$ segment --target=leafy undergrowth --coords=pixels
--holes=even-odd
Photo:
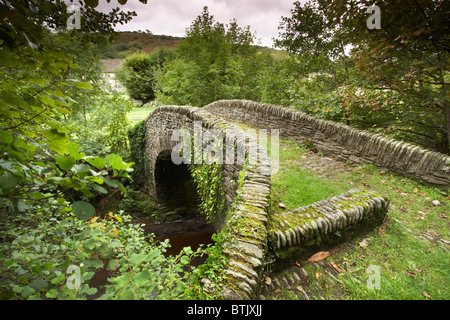
[[[360,165],[340,163],[330,158],[319,156],[291,142],[283,142],[280,151],[280,164],[283,169],[273,179],[273,193],[276,202],[274,206],[276,211],[292,209],[333,195],[352,188],[362,188],[376,191],[390,198],[391,202],[387,218],[382,225],[365,234],[356,236],[335,247],[324,248],[331,255],[319,261],[308,261],[308,257],[295,263],[279,273],[268,273],[262,293],[265,299],[286,299],[290,300],[319,299],[372,299],[395,300],[438,299],[445,300],[450,298],[450,280],[449,253],[450,245],[448,212],[450,197],[447,191],[425,185],[371,165]]]

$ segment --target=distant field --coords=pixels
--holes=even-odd
[[[132,110],[128,115],[128,118],[131,123],[131,125],[133,125],[138,122],[142,120],[145,120],[146,118],[150,113],[150,112],[154,110],[154,107],[151,107],[147,105],[142,107],[137,107]]]

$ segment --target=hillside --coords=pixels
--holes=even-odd
[[[119,38],[113,42],[117,52],[122,48],[133,46],[133,43],[138,43],[142,45],[142,50],[149,53],[160,47],[169,48],[175,48],[178,44],[181,38],[177,37],[162,35],[154,35],[150,33],[138,32],[119,32]]]
[[[150,53],[159,48],[175,49],[182,38],[183,37],[178,37],[163,35],[154,35],[150,33],[134,31],[135,32],[118,32],[118,38],[114,41],[112,46],[104,55],[104,59],[122,59],[134,52],[142,50],[148,53]],[[281,60],[290,56],[286,51],[264,47],[259,48],[264,51],[268,51],[271,53],[275,60]]]

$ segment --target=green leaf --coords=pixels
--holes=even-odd
[[[119,260],[115,259],[113,259],[109,261],[107,267],[108,270],[112,270],[113,271],[117,270],[120,266],[120,264]]]
[[[13,142],[14,138],[13,137],[9,132],[5,131],[0,131],[0,141],[5,144],[9,144]]]
[[[25,299],[29,297],[29,296],[35,292],[36,291],[32,288],[28,286],[26,287],[22,290],[21,294]]]
[[[101,194],[108,194],[108,191],[104,188],[100,186],[95,184],[95,185],[92,186],[93,189]]]
[[[178,292],[182,292],[186,289],[186,285],[183,281],[179,280],[180,281],[177,281],[176,289]]]
[[[120,288],[125,286],[129,281],[132,276],[131,273],[127,272],[113,279],[113,281],[112,281],[116,287]]]
[[[128,261],[130,265],[131,265],[135,268],[139,267],[140,264],[146,259],[147,255],[145,252],[144,253],[134,254],[130,254],[129,259]]]
[[[86,221],[88,220],[95,215],[95,208],[89,203],[82,201],[78,201],[73,203],[71,207],[76,216],[81,220]]]
[[[59,167],[65,171],[70,171],[74,165],[75,165],[76,161],[73,157],[69,156],[64,156],[66,157],[58,157],[56,158],[56,162],[59,166]]]
[[[134,294],[132,290],[128,289],[129,290],[125,290],[119,295],[118,299],[121,300],[133,300],[134,298]]]
[[[79,145],[73,142],[69,142],[67,146],[67,150],[70,156],[72,156],[76,161],[83,159],[83,157],[86,155],[83,153],[79,153],[79,151],[81,148]]]
[[[56,289],[51,289],[46,293],[46,297],[50,299],[54,299],[58,297],[59,293]]]
[[[118,185],[117,181],[101,176],[100,175],[100,179],[102,179],[104,183],[110,187],[115,188],[119,187],[118,186]]]
[[[122,158],[118,155],[114,154],[109,154],[105,159],[106,163],[114,169],[119,170],[126,170],[127,167],[125,163]]]
[[[47,138],[47,142],[50,148],[62,155],[66,153],[67,151],[67,145],[69,141],[69,137],[66,133],[58,131],[57,129],[49,129],[51,130],[47,130],[43,131],[43,135]]]
[[[94,288],[90,288],[85,291],[86,294],[88,295],[92,295],[98,292],[98,289],[93,287]]]
[[[88,239],[83,242],[83,246],[85,249],[92,250],[96,247],[96,241],[94,239],[90,238],[91,239]]]
[[[85,82],[77,82],[76,85],[77,88],[82,89],[88,90],[92,89],[92,87],[89,83]]]
[[[88,172],[90,170],[90,166],[86,164],[76,164],[78,165],[74,165],[72,169],[75,173],[84,172]]]
[[[143,271],[139,272],[134,275],[132,280],[134,285],[140,286],[150,281],[151,279],[151,275],[148,269]]]
[[[38,280],[34,280],[29,286],[37,291],[43,290],[41,289],[46,288],[48,287],[48,282],[47,280],[37,279]]]
[[[39,78],[27,78],[24,80],[30,83],[36,84],[42,87],[49,81],[47,80],[46,80]]]
[[[189,257],[184,255],[184,257],[183,255],[180,259],[180,262],[184,265],[189,264],[190,260]]]
[[[7,46],[2,46],[0,50],[0,61],[1,65],[8,66],[13,66],[17,65],[18,62],[16,58],[16,55],[12,54],[10,50]]]
[[[102,159],[99,157],[91,157],[86,159],[87,162],[98,169],[102,169],[105,168],[106,164],[106,162]]]
[[[0,177],[0,189],[10,189],[18,185],[22,179],[22,178],[11,173],[7,172],[1,176]]]
[[[148,257],[148,261],[149,259],[150,261],[154,259],[158,256],[162,255],[162,251],[160,249],[156,248],[154,249],[150,252],[150,253]]]

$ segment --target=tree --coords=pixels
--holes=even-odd
[[[188,104],[198,106],[203,106],[219,99],[242,98],[256,98],[252,95],[255,91],[255,75],[260,71],[255,65],[255,61],[261,61],[257,53],[257,48],[253,46],[254,36],[250,31],[249,27],[240,28],[235,20],[226,25],[215,21],[213,16],[208,12],[208,7],[204,7],[202,14],[195,19],[186,33],[186,37],[178,45],[178,58],[170,62],[157,75],[157,96],[163,103],[172,104]]]
[[[373,1],[357,0],[319,0],[316,5],[309,3],[304,6],[297,2],[291,18],[284,18],[281,27],[285,31],[277,43],[295,53],[312,56],[313,60],[323,58],[323,61],[313,65],[323,70],[329,66],[336,67],[339,60],[344,72],[344,81],[337,81],[336,92],[343,100],[341,105],[347,114],[347,123],[366,129],[377,129],[398,138],[405,139],[442,152],[449,152],[450,118],[450,109],[448,103],[449,54],[448,17],[449,1],[435,0],[416,0],[386,1],[378,3],[381,15],[381,29],[368,29],[368,22],[372,14],[368,8],[372,6]],[[351,45],[351,60],[344,55],[346,45]]]
[[[154,51],[150,54],[143,52],[137,52],[126,58],[121,68],[117,72],[118,78],[127,89],[130,96],[134,99],[141,100],[145,103],[155,98],[155,94],[154,90],[155,84],[154,74],[158,68],[162,68],[165,63],[175,58],[175,51],[161,48]]]
[[[297,76],[305,78],[303,84],[312,97],[319,95],[327,95],[334,91],[342,85],[350,82],[352,77],[351,62],[348,53],[347,47],[350,43],[347,35],[347,31],[343,28],[343,22],[337,19],[328,19],[326,7],[321,6],[321,1],[311,1],[303,4],[298,1],[294,3],[295,8],[291,10],[291,17],[283,17],[279,27],[282,31],[275,43],[279,47],[288,50],[293,56],[293,61],[302,66],[295,68],[302,73]],[[350,124],[350,111],[344,109],[342,113],[345,117],[346,124]]]
[[[9,208],[16,212],[33,211],[34,206],[43,203],[56,194],[61,195],[62,190],[74,189],[88,199],[95,192],[105,192],[105,188],[100,185],[106,181],[117,188],[121,183],[110,182],[107,170],[96,176],[95,171],[115,167],[113,177],[125,177],[130,165],[124,163],[116,157],[109,157],[111,161],[94,158],[84,159],[85,154],[81,153],[78,145],[70,141],[69,129],[62,120],[71,113],[70,102],[77,98],[74,92],[81,93],[91,88],[88,77],[89,71],[79,67],[88,65],[83,61],[76,61],[74,55],[62,51],[58,41],[52,43],[53,38],[48,38],[48,28],[61,32],[65,28],[68,16],[66,3],[58,0],[54,1],[37,0],[33,1],[0,2],[0,21],[0,78],[1,82],[0,99],[1,128],[0,159],[0,203],[2,211]],[[117,8],[106,14],[94,11],[95,1],[86,1],[86,5],[79,1],[83,24],[83,29],[70,31],[74,38],[83,37],[79,33],[89,36],[94,30],[106,36],[113,34],[113,25],[128,21],[135,13],[124,13]],[[100,176],[107,180],[100,181]]]
[[[291,12],[292,17],[283,17],[279,27],[283,32],[280,33],[280,38],[274,42],[278,47],[283,48],[296,55],[301,55],[309,67],[310,72],[325,72],[333,75],[333,85],[335,89],[341,84],[349,81],[350,76],[348,63],[349,57],[346,50],[346,46],[350,44],[345,30],[342,25],[342,21],[328,19],[326,10],[317,1],[313,1],[308,2],[303,5],[298,1],[294,3],[295,7]],[[345,78],[339,78],[338,73],[341,68],[345,73]]]
[[[153,70],[151,61],[149,55],[143,52],[137,52],[126,58],[122,66],[117,73],[118,79],[126,88],[129,94],[133,99],[140,100],[144,103],[148,102],[150,100],[154,99],[153,82]]]
[[[448,12],[450,7],[448,2],[437,0],[421,0],[409,1],[388,1],[380,5],[381,15],[381,29],[368,30],[356,22],[362,20],[364,16],[360,11],[353,10],[354,22],[348,26],[353,28],[352,35],[358,44],[355,51],[354,59],[359,72],[371,88],[376,88],[382,91],[391,91],[398,97],[396,113],[400,121],[399,125],[395,126],[405,137],[405,133],[421,144],[431,146],[437,150],[444,152],[450,152],[450,109],[448,96],[449,74],[449,23]]]

